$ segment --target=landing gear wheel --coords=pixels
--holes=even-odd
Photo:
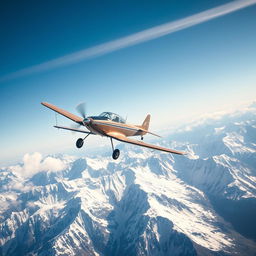
[[[79,138],[76,142],[76,146],[77,148],[81,148],[83,146],[84,140],[81,138]]]
[[[115,149],[113,152],[112,157],[114,160],[118,159],[118,158],[120,154],[120,150],[119,149]]]

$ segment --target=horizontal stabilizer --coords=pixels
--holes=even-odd
[[[161,136],[156,134],[144,129],[140,128],[139,131],[140,131],[153,135],[161,138]]]

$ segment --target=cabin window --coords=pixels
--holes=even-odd
[[[111,120],[115,122],[124,123],[125,123],[125,120],[123,118],[116,114],[109,112],[104,112],[99,115],[101,116]]]
[[[119,122],[119,117],[115,115],[113,115],[112,121],[117,122]]]

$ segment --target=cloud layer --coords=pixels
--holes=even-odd
[[[53,172],[60,171],[66,168],[67,167],[65,162],[58,158],[50,157],[49,156],[43,159],[42,155],[40,153],[36,152],[31,154],[28,153],[24,155],[23,160],[23,164],[21,165],[12,166],[11,165],[10,170],[14,172],[20,176],[27,178],[31,177],[35,174],[42,171],[48,171]]]
[[[216,18],[233,12],[252,5],[256,4],[256,0],[237,0],[199,13],[188,17],[167,23],[144,30],[140,32],[105,43],[89,48],[67,55],[30,67],[8,74],[4,76],[0,77],[0,83],[6,81],[21,77],[40,72],[76,63],[92,58],[103,55],[125,48],[168,35],[170,34],[187,28]]]

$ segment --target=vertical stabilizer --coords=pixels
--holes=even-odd
[[[148,130],[151,116],[149,115],[151,114],[148,114],[143,122],[142,126],[141,126],[144,130]]]

